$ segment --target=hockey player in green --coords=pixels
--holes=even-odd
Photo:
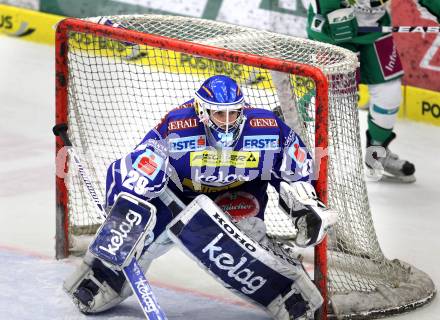
[[[308,38],[337,45],[357,53],[360,63],[360,69],[358,73],[358,82],[368,85],[370,97],[368,121],[366,163],[368,168],[375,169],[383,167],[386,176],[405,182],[415,182],[415,166],[408,161],[401,159],[388,148],[389,144],[397,136],[393,130],[401,102],[401,79],[403,75],[402,65],[391,34],[375,33],[358,33],[358,26],[391,26],[390,16],[386,9],[387,0],[316,0],[311,3],[308,12]],[[420,0],[419,3],[438,17],[440,12],[440,0]]]

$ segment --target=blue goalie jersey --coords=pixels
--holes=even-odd
[[[217,149],[210,145],[206,136],[205,126],[199,120],[194,107],[194,101],[190,100],[181,106],[169,112],[155,128],[151,130],[129,155],[112,163],[108,169],[106,184],[106,204],[111,207],[117,194],[121,192],[127,192],[147,200],[155,198],[165,186],[169,187],[186,205],[199,194],[205,194],[213,200],[226,212],[237,220],[245,217],[256,216],[263,219],[268,197],[266,192],[269,182],[278,192],[280,181],[312,181],[313,163],[311,155],[298,135],[271,111],[254,108],[243,108],[244,124],[242,133],[235,145],[229,148]]]

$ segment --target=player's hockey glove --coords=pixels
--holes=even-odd
[[[280,208],[294,219],[297,230],[297,235],[294,241],[298,246],[303,247],[314,246],[322,241],[330,227],[336,223],[337,219],[337,212],[333,210],[326,208],[324,204],[318,200],[314,187],[309,183],[300,181],[289,184],[285,182],[281,182],[280,186],[279,203]]]
[[[327,17],[329,24],[330,35],[334,40],[337,43],[345,42],[350,40],[357,35],[358,26],[356,17],[354,13],[354,9],[350,7],[350,8],[337,9],[327,14]]]

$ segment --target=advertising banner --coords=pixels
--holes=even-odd
[[[167,1],[157,0],[77,0],[73,2],[68,0],[0,0],[0,3],[7,3],[12,6],[0,5],[0,33],[10,36],[47,44],[54,44],[54,25],[64,17],[86,17],[106,15],[135,14],[154,14],[179,15],[214,20],[306,38],[306,12],[311,0],[171,0]],[[440,33],[429,33],[417,32],[405,33],[397,32],[392,34],[396,42],[405,74],[403,82],[404,101],[399,115],[410,119],[440,125],[440,114],[438,107],[440,103]],[[418,4],[418,0],[393,0],[391,4],[391,12],[394,26],[439,26],[436,18]],[[186,64],[196,64],[208,71],[229,66],[227,65],[215,65],[201,58],[197,59],[182,54],[179,60],[182,66]],[[365,109],[368,105],[368,92],[366,87],[361,88],[359,105]],[[237,70],[232,63],[229,68],[221,71],[226,73],[245,72],[247,70]],[[123,48],[121,52],[122,59],[133,53]],[[41,12],[28,10],[21,8],[30,8]],[[141,63],[139,59],[133,59],[135,63]]]
[[[394,33],[394,37],[400,54],[405,72],[404,84],[427,89],[434,91],[440,91],[440,33],[433,33],[413,32],[411,33]],[[393,25],[398,26],[438,26],[439,24],[435,21],[435,17],[430,16],[428,12],[422,9],[422,12],[413,0],[392,1],[392,11]]]
[[[0,35],[2,34],[7,36],[20,38],[26,40],[50,45],[54,45],[55,35],[55,31],[54,27],[63,17],[48,14],[44,14],[37,11],[29,10],[7,5],[0,5]]]
[[[86,17],[108,15],[133,14],[144,14],[151,13],[155,14],[178,15],[221,21],[280,33],[306,37],[306,12],[310,0],[166,0],[120,0],[116,1],[104,0],[78,0],[74,1],[66,0],[40,0],[40,11],[71,17]]]
[[[403,84],[405,87],[404,103],[405,107],[405,117],[412,120],[426,122],[440,126],[440,33],[411,32],[411,33],[393,33],[402,62],[405,73],[403,80]],[[437,19],[425,9],[421,8],[415,0],[401,0],[392,2],[392,17],[394,26],[439,26]]]

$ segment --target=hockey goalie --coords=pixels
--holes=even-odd
[[[199,266],[230,290],[264,309],[276,320],[310,319],[323,302],[321,295],[299,261],[279,242],[267,237],[264,216],[268,198],[266,191],[270,183],[279,193],[279,213],[289,215],[297,229],[295,244],[300,247],[314,246],[322,240],[329,228],[336,222],[337,214],[323,205],[317,197],[312,183],[313,171],[313,160],[301,138],[271,111],[254,108],[247,103],[241,90],[234,80],[220,74],[207,79],[195,93],[194,98],[168,113],[127,156],[112,163],[108,168],[106,182],[106,212],[120,211],[130,201],[131,214],[125,223],[126,228],[117,232],[117,239],[107,247],[100,246],[110,256],[119,249],[136,258],[145,273],[151,262],[175,245],[197,262]],[[82,313],[95,314],[114,307],[131,294],[131,289],[124,276],[109,260],[104,261],[93,254],[92,245],[80,266],[64,283],[64,288]],[[124,249],[124,240],[148,206],[149,223],[137,236],[136,246]],[[100,245],[98,236],[93,243]]]

